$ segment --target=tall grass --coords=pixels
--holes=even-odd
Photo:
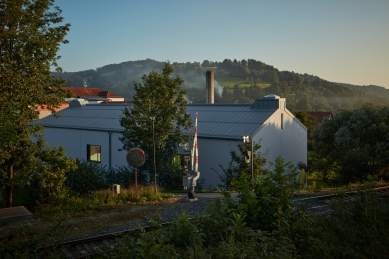
[[[303,258],[389,258],[389,238],[388,234],[389,228],[389,199],[381,200],[376,200],[372,191],[364,191],[359,193],[357,201],[353,203],[344,204],[341,200],[334,201],[332,205],[333,211],[330,215],[316,215],[309,220],[302,223],[299,227],[295,228],[294,238],[298,253]]]
[[[127,189],[122,189],[120,193],[116,195],[109,189],[96,191],[90,193],[84,196],[71,196],[64,204],[57,206],[43,206],[37,209],[34,214],[35,217],[41,218],[64,214],[77,213],[84,213],[90,211],[103,210],[111,206],[130,204],[136,204],[150,202],[156,202],[175,197],[173,194],[165,193],[162,190],[155,193],[153,186],[149,186],[139,185],[137,191],[133,185]]]

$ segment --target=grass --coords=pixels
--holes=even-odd
[[[311,193],[319,191],[329,191],[336,192],[353,191],[358,190],[364,183],[357,182],[355,183],[350,183],[345,185],[339,186],[332,185],[327,182],[316,175],[314,174],[313,174],[309,176],[308,181],[308,188],[306,189],[301,189],[296,192],[299,193]],[[388,182],[381,180],[374,183],[375,187],[383,186],[389,184],[389,182]]]
[[[356,203],[344,204],[333,204],[334,212],[330,215],[317,215],[311,225],[303,227],[303,233],[299,233],[299,235],[305,234],[303,245],[297,248],[300,252],[301,258],[388,258],[389,252],[389,237],[387,234],[389,230],[389,202],[388,198],[378,203],[376,200],[372,200],[370,194],[360,194],[360,198]]]
[[[89,195],[80,197],[70,197],[60,205],[52,206],[48,205],[39,207],[33,212],[33,216],[37,223],[32,226],[25,226],[18,230],[14,230],[10,229],[3,232],[1,236],[13,231],[21,235],[25,232],[31,232],[35,236],[41,236],[45,237],[45,233],[54,231],[58,234],[52,235],[49,240],[44,239],[51,242],[90,235],[94,234],[106,229],[127,224],[130,221],[141,220],[151,215],[157,214],[170,207],[177,206],[177,204],[171,202],[177,199],[173,194],[161,191],[159,191],[155,194],[153,186],[138,186],[138,191],[133,187],[121,190],[120,194],[115,195],[109,190],[102,190],[90,193]],[[18,193],[20,197],[24,196]]]
[[[229,218],[228,223],[231,228],[227,228],[222,221],[217,222],[217,218],[212,217],[208,223],[203,225],[205,217],[196,226],[186,220],[176,224],[173,237],[186,237],[181,239],[173,238],[171,242],[165,238],[170,236],[161,232],[146,234],[151,238],[132,243],[143,253],[151,255],[153,246],[157,253],[156,257],[149,256],[148,258],[162,258],[163,252],[162,247],[174,247],[176,258],[197,258],[186,256],[188,248],[193,245],[196,250],[207,254],[209,258],[237,258],[232,255],[225,256],[235,249],[255,256],[258,252],[257,248],[262,248],[261,243],[267,245],[266,240],[274,239],[276,251],[291,251],[289,255],[281,258],[388,258],[389,250],[389,238],[387,234],[389,230],[389,199],[379,203],[372,199],[369,192],[360,193],[361,199],[352,204],[333,203],[334,213],[329,215],[314,215],[310,217],[298,213],[291,220],[290,237],[287,231],[271,236],[265,236],[259,232],[253,232],[239,222],[238,218]],[[40,242],[54,242],[64,238],[80,237],[105,228],[117,225],[123,225],[127,222],[160,212],[165,208],[155,202],[167,199],[173,195],[161,191],[155,195],[152,186],[144,186],[136,195],[133,188],[128,190],[122,190],[121,195],[114,196],[108,191],[104,190],[92,193],[83,200],[81,198],[72,206],[80,206],[84,209],[72,211],[69,200],[68,209],[73,212],[70,216],[60,211],[53,214],[49,213],[43,214],[57,220],[50,226],[44,227],[37,230],[26,227],[5,238],[0,238],[0,254],[6,255],[10,258],[30,258],[31,252]],[[127,249],[113,251],[112,256],[121,257],[120,252],[134,253],[129,244],[120,244],[120,249]],[[214,233],[221,229],[225,232],[231,230],[231,235],[223,235],[220,240],[211,239],[217,237]],[[188,232],[193,237],[200,237],[182,246],[176,244],[188,237]],[[246,231],[252,235],[256,233],[261,239],[249,239],[250,235],[243,236]],[[361,185],[351,184],[343,188],[355,188]],[[225,255],[217,257],[210,256],[217,255],[221,250]],[[211,247],[205,240],[213,240]],[[141,197],[146,197],[149,202],[144,202]],[[166,258],[172,258],[170,254],[165,253]],[[310,178],[310,183],[318,179]],[[132,258],[123,254],[122,258]],[[239,237],[245,237],[239,242]],[[250,244],[259,246],[253,248]],[[294,249],[288,250],[292,245]]]
[[[80,197],[71,197],[65,201],[62,205],[54,206],[43,206],[37,209],[34,213],[34,217],[41,218],[45,218],[63,214],[76,213],[85,213],[98,210],[103,210],[112,206],[131,204],[135,204],[151,202],[158,202],[172,198],[174,198],[173,194],[158,191],[155,193],[152,186],[138,186],[138,191],[136,191],[134,187],[127,189],[122,189],[119,195],[115,195],[109,190],[102,190],[90,193],[89,195]]]

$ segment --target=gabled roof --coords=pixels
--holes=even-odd
[[[186,107],[194,123],[195,117],[195,113],[198,112],[198,137],[226,139],[240,139],[244,136],[254,134],[263,124],[277,109],[276,107],[270,107],[266,109],[254,109],[252,104],[191,104]],[[123,131],[118,120],[123,116],[123,111],[126,107],[131,108],[133,104],[90,104],[88,105],[82,105],[78,107],[70,107],[57,113],[60,117],[57,119],[53,116],[49,116],[33,123],[41,125],[47,128],[61,128],[119,132]],[[185,134],[193,134],[193,129],[191,129]]]
[[[98,88],[78,87],[62,87],[65,89],[69,90],[78,97],[80,98],[87,97],[97,97],[97,96],[101,97],[110,98],[123,98],[123,97],[114,93],[110,91],[104,91]]]
[[[57,112],[68,107],[69,107],[69,103],[65,101],[61,101],[61,103],[57,108],[53,109]],[[48,106],[43,105],[42,106],[38,106],[38,111],[48,111],[50,110],[46,107]]]
[[[102,91],[98,93],[98,96],[103,96],[107,98],[111,97],[112,98],[122,98],[122,96],[120,96],[110,91]]]

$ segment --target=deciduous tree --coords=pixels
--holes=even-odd
[[[61,43],[68,43],[65,39],[66,34],[71,24],[62,24],[61,10],[57,7],[53,7],[54,0],[1,0],[0,5],[0,120],[7,123],[0,129],[0,165],[2,173],[6,174],[7,190],[8,195],[7,202],[8,206],[12,206],[12,192],[14,183],[13,179],[14,173],[19,173],[14,168],[20,159],[24,159],[23,164],[28,165],[28,148],[34,144],[30,141],[30,136],[41,129],[37,127],[28,128],[27,124],[38,117],[38,106],[44,106],[54,112],[56,107],[60,106],[61,98],[66,95],[61,86],[64,82],[51,76],[50,68],[54,67],[57,71],[62,71],[57,63],[58,58],[57,52]]]
[[[322,170],[335,172],[337,176],[336,180],[346,183],[352,181],[365,180],[369,174],[377,176],[381,178],[388,179],[389,175],[389,108],[386,106],[376,106],[372,104],[366,104],[358,110],[345,110],[341,111],[331,120],[326,120],[318,127],[313,130],[314,148],[315,153],[320,157],[319,162]]]
[[[124,116],[121,118],[120,123],[124,130],[120,139],[123,144],[123,148],[127,150],[134,147],[142,148],[146,153],[146,161],[145,168],[149,171],[151,177],[153,170],[153,126],[154,132],[157,172],[160,173],[170,167],[177,148],[180,143],[185,143],[189,141],[190,136],[184,135],[183,130],[189,130],[192,125],[191,117],[186,110],[187,101],[185,98],[186,91],[181,90],[181,86],[184,81],[178,76],[172,78],[173,69],[170,63],[163,63],[162,73],[153,70],[147,75],[142,75],[143,84],[134,84],[135,92],[133,106],[124,110]]]

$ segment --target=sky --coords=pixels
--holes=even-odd
[[[184,62],[201,62],[205,60],[221,62],[225,59],[254,59],[273,66],[281,71],[286,70],[318,76],[328,81],[361,85],[376,85],[389,88],[389,0],[383,0],[271,0],[126,0],[56,0],[55,5],[61,8],[65,23],[72,24],[67,36],[69,44],[62,45],[58,54],[62,57],[58,63],[66,73],[99,68],[106,65],[150,58],[157,61]]]

